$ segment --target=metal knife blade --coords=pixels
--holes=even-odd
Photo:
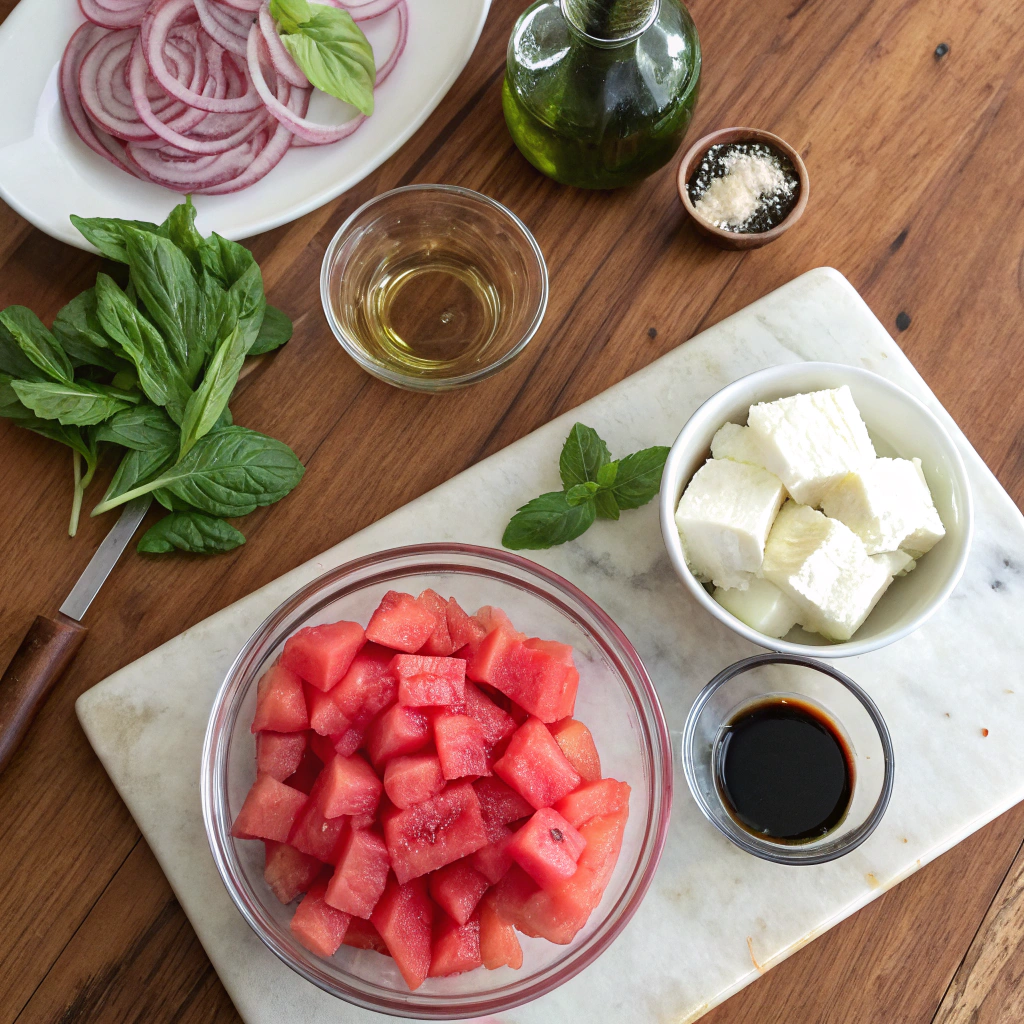
[[[119,518],[100,545],[60,609],[61,613],[80,622],[99,590],[130,541],[149,508],[153,497],[148,494],[132,500],[126,504]]]

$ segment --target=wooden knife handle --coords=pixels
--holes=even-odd
[[[56,682],[77,652],[88,630],[78,622],[59,612],[55,619],[37,616],[0,681],[0,772],[4,771],[22,741],[38,711],[45,702]]]

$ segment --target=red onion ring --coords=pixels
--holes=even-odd
[[[226,50],[239,56],[245,56],[247,37],[253,19],[250,15],[231,10],[214,0],[193,0],[200,22],[207,34]]]
[[[387,13],[399,5],[404,5],[405,0],[368,0],[368,2],[356,5],[338,3],[337,5],[348,11],[356,22],[371,20]]]
[[[259,13],[259,25],[267,47],[271,64],[275,72],[293,86],[301,88],[309,88],[310,84],[305,74],[295,61],[283,43],[277,29],[276,24],[269,10],[269,2],[262,4]]]
[[[95,25],[113,29],[136,27],[140,25],[148,7],[147,0],[136,0],[132,3],[116,8],[102,5],[96,0],[79,0],[79,6],[86,18]]]

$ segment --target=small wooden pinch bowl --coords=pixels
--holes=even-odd
[[[722,249],[745,250],[761,247],[776,239],[795,224],[803,214],[809,198],[809,177],[805,164],[798,152],[783,139],[769,132],[753,128],[731,127],[705,135],[693,144],[684,156],[679,166],[677,184],[680,199],[698,234]],[[738,142],[758,142],[772,145],[789,158],[799,179],[799,194],[796,204],[782,222],[767,231],[743,233],[717,227],[700,217],[691,201],[687,187],[687,182],[705,155],[712,146]]]

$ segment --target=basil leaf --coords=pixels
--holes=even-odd
[[[163,451],[169,449],[171,454],[176,453],[180,436],[180,430],[159,406],[143,403],[116,413],[112,418],[96,427],[95,434],[97,440],[113,443],[137,451]]]
[[[13,305],[0,312],[0,321],[15,341],[25,356],[51,380],[69,384],[73,378],[73,368],[67,356],[55,338],[34,313],[25,307]]]
[[[27,357],[14,337],[0,321],[0,373],[16,379],[29,380],[43,380],[44,376],[33,362]]]
[[[57,420],[64,425],[75,426],[85,426],[100,423],[139,400],[138,396],[109,386],[84,382],[68,383],[13,381],[12,388],[23,404],[43,419]]]
[[[159,233],[163,230],[161,226],[146,221],[123,220],[115,218],[82,218],[72,214],[70,220],[79,231],[103,256],[123,264],[128,262],[125,240],[124,229],[130,227],[143,231]]]
[[[253,344],[248,351],[248,355],[257,355],[266,353],[274,350],[285,344],[292,337],[293,327],[291,320],[287,315],[274,306],[267,304],[265,310],[264,317],[258,334]]]
[[[312,14],[310,19],[296,24],[291,18],[282,23],[282,42],[313,85],[326,93],[354,106],[366,116],[373,113],[376,68],[372,49],[364,34],[348,11],[319,4],[309,4]]]
[[[77,296],[61,309],[53,323],[52,332],[74,366],[102,367],[116,375],[132,369],[131,365],[123,356],[117,343],[106,334],[98,318],[95,288],[91,288]]]
[[[607,446],[594,429],[581,423],[575,423],[564,444],[559,460],[559,470],[563,485],[567,489],[577,484],[597,479],[600,468],[610,462],[611,457]]]
[[[649,502],[659,491],[665,462],[670,449],[665,446],[655,446],[632,454],[620,460],[615,481],[610,490],[620,509],[635,509]]]
[[[214,232],[203,241],[199,250],[202,266],[225,290],[230,288],[255,262],[251,252],[238,243],[229,240]]]
[[[595,502],[587,501],[574,507],[569,505],[564,492],[549,492],[534,499],[520,508],[510,521],[503,535],[502,542],[505,547],[515,550],[526,549],[543,549],[575,539],[588,529],[595,519]]]
[[[598,486],[596,482],[591,481],[575,485],[564,492],[566,501],[569,506],[574,507],[592,499],[598,490]]]
[[[240,321],[235,327],[219,344],[207,368],[201,385],[191,396],[186,406],[182,420],[179,458],[183,458],[195,443],[214,428],[229,400],[238,378],[245,356],[245,337]]]
[[[144,553],[166,553],[176,550],[203,554],[227,552],[245,543],[245,535],[223,520],[193,512],[175,512],[158,521],[140,539],[137,550]]]
[[[283,32],[293,33],[299,30],[299,26],[312,18],[313,13],[307,0],[270,0],[270,13],[280,25]]]
[[[156,448],[149,450],[129,450],[123,456],[102,500],[103,502],[110,501],[142,485],[160,471],[173,465],[177,449],[176,437],[172,444],[163,448]]]
[[[605,490],[598,492],[595,496],[595,505],[597,517],[603,519],[617,520],[621,517],[619,507],[615,498],[611,491]]]
[[[229,407],[225,405],[213,428],[215,430],[225,426],[231,426],[233,423],[233,418]]]
[[[196,210],[190,196],[186,196],[185,202],[175,206],[157,232],[165,236],[185,254],[197,274],[202,272],[201,251],[205,243],[203,237],[195,227]]]

